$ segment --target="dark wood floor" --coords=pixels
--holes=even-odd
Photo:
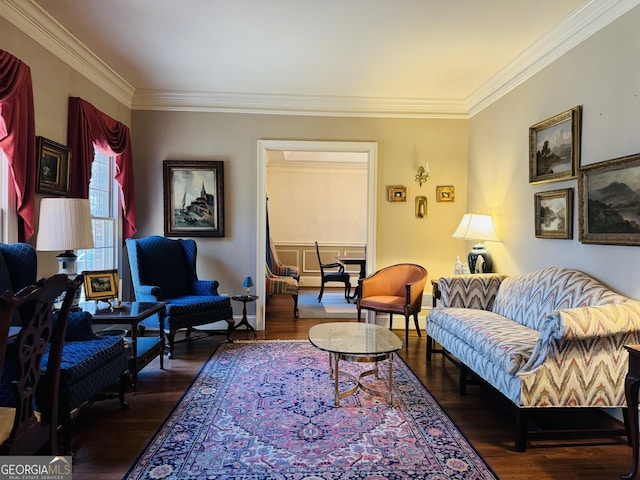
[[[585,442],[541,442],[530,445],[525,453],[516,453],[513,449],[513,421],[507,410],[490,390],[479,385],[469,386],[467,395],[462,396],[457,393],[457,368],[437,354],[429,365],[425,360],[425,337],[419,338],[413,330],[408,345],[400,352],[403,358],[491,467],[499,478],[504,480],[533,479],[571,479],[596,480],[617,479],[631,467],[631,448],[620,438]],[[74,456],[73,479],[112,480],[122,478],[142,450],[167,417],[223,337],[215,336],[176,345],[176,359],[165,361],[165,369],[160,371],[157,359],[140,372],[137,395],[128,397],[131,408],[123,412],[115,400],[97,402],[81,411],[76,420],[73,443]],[[268,307],[265,331],[258,332],[258,339],[306,339],[309,327],[328,320],[292,319],[291,299],[287,297],[274,297]],[[239,339],[252,339],[254,335],[238,331],[233,336]],[[397,333],[403,340],[404,332],[398,329]]]

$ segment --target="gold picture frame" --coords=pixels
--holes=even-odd
[[[455,186],[436,186],[436,202],[455,202]]]
[[[395,185],[391,186],[388,186],[388,202],[406,202],[406,198],[407,194],[406,190],[406,186],[400,185]]]
[[[37,167],[36,192],[42,193],[66,196],[70,190],[70,149],[66,146],[55,142],[44,137],[38,136],[36,145]]]
[[[534,194],[535,222],[535,235],[537,238],[560,239],[573,239],[573,188],[567,188],[537,193]]]
[[[85,296],[86,300],[107,300],[117,298],[119,293],[119,278],[117,269],[110,270],[88,271],[82,272],[84,276],[84,282]]]
[[[529,183],[537,184],[567,180],[576,178],[581,152],[581,128],[582,106],[577,106],[529,127]]]
[[[578,205],[579,241],[586,244],[628,245],[635,246],[640,245],[640,220],[638,216],[640,209],[640,203],[637,192],[640,188],[640,154],[634,154],[580,167],[578,181]]]

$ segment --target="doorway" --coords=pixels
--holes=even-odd
[[[366,236],[367,240],[366,259],[369,272],[375,270],[376,195],[377,175],[377,142],[347,142],[313,141],[269,140],[258,140],[258,174],[257,217],[258,224],[257,231],[257,263],[256,270],[257,274],[256,289],[261,300],[256,305],[256,326],[259,331],[265,328],[265,278],[266,244],[266,177],[268,156],[280,151],[299,152],[358,152],[366,155],[367,171],[367,221]]]

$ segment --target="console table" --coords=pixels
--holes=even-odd
[[[165,344],[164,323],[166,302],[122,302],[119,309],[108,306],[99,309],[97,302],[86,302],[81,305],[82,309],[93,315],[93,324],[129,324],[131,328],[131,357],[129,361],[129,367],[132,377],[132,393],[135,394],[136,390],[138,372],[159,355],[160,369],[164,368],[163,361]],[[137,333],[140,321],[158,313],[159,319],[159,337],[138,337]]]

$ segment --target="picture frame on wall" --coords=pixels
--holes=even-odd
[[[576,178],[578,166],[580,162],[581,146],[581,128],[582,106],[577,106],[538,123],[529,128],[529,183],[534,184],[560,181]]]
[[[388,202],[406,202],[406,197],[407,195],[406,190],[406,186],[400,185],[394,185],[388,187]]]
[[[630,245],[640,245],[640,153],[579,167],[578,186],[579,239],[582,243],[595,244]]]
[[[573,239],[573,199],[574,193],[572,188],[567,188],[537,193],[534,194],[535,222],[535,235],[537,238],[560,239]]]
[[[220,161],[196,161],[164,160],[163,165],[164,205],[164,222],[165,236],[172,237],[224,237],[224,163]]]
[[[436,186],[436,202],[455,202],[455,186]]]
[[[66,146],[48,139],[44,137],[38,136],[36,143],[37,167],[36,192],[41,193],[65,196],[69,194],[70,188],[70,149]]]

